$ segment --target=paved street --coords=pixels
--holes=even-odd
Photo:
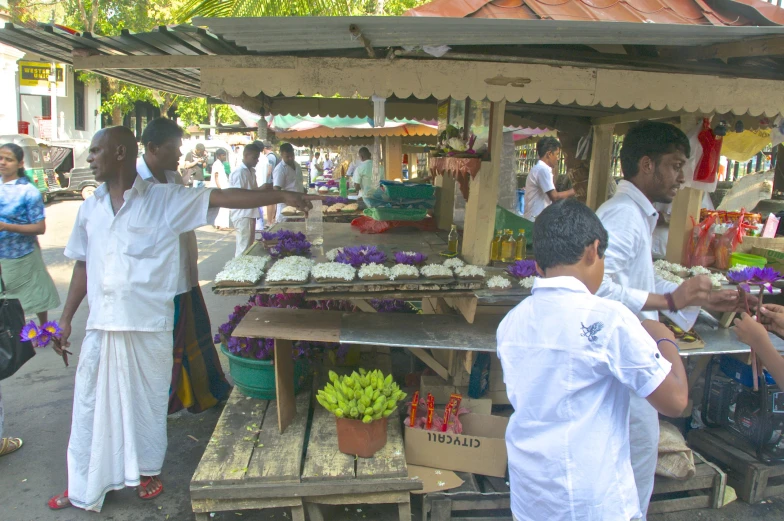
[[[84,304],[74,319],[72,340],[73,362],[68,369],[50,349],[41,352],[13,377],[1,383],[6,409],[6,435],[22,437],[25,445],[19,452],[0,459],[0,521],[63,521],[95,519],[123,521],[160,520],[182,521],[192,519],[188,489],[189,480],[206,446],[220,412],[215,410],[196,415],[181,413],[169,418],[169,448],[162,478],[166,487],[162,496],[151,501],[140,501],[131,488],[108,494],[101,515],[90,514],[72,508],[53,513],[46,506],[46,499],[66,488],[65,453],[69,434],[74,375],[88,308]],[[44,257],[64,303],[73,264],[62,256],[81,200],[66,200],[52,203],[47,208],[47,233],[40,239]],[[200,276],[214,331],[240,299],[214,297],[206,285],[234,253],[233,233],[217,232],[210,227],[198,231]],[[778,499],[767,504],[751,506],[737,502],[719,511],[688,512],[650,517],[651,521],[693,521],[700,518],[721,521],[752,520],[779,520],[784,518],[784,500]],[[397,508],[339,508],[326,513],[329,520],[397,519]],[[275,511],[250,512],[216,514],[215,520],[242,519],[284,520],[284,513]],[[52,313],[52,319],[58,319],[61,308]]]

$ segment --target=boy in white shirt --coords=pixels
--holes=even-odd
[[[629,390],[646,399],[662,414],[677,418],[686,407],[688,395],[687,379],[672,333],[660,323],[648,320],[642,324],[623,304],[594,296],[602,281],[608,234],[595,214],[587,206],[572,198],[549,205],[538,217],[534,229],[535,256],[539,275],[533,287],[533,295],[520,303],[505,317],[497,332],[497,352],[502,364],[509,399],[515,410],[506,432],[513,514],[516,520],[569,521],[583,520],[626,521],[642,517],[629,452]]]

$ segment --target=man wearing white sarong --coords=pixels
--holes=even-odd
[[[64,333],[58,349],[68,346],[72,318],[85,296],[89,299],[90,311],[76,376],[71,434],[68,447],[68,491],[49,500],[49,508],[60,509],[71,505],[100,512],[106,492],[136,485],[141,499],[152,499],[164,490],[159,478],[167,446],[166,421],[172,366],[174,310],[172,302],[177,291],[179,251],[179,235],[207,224],[209,207],[256,208],[283,201],[307,210],[309,196],[287,192],[203,189],[190,189],[174,184],[154,184],[144,181],[136,172],[137,145],[133,133],[125,127],[113,127],[99,131],[92,140],[87,160],[97,180],[105,183],[81,206],[65,255],[77,261],[60,323]]]

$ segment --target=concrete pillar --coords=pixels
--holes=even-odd
[[[391,180],[402,179],[402,137],[387,137],[385,140],[384,159],[386,179]]]

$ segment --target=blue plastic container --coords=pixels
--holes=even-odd
[[[525,205],[525,201],[524,197],[525,195],[525,190],[523,189],[519,189],[517,190],[518,196],[518,213],[521,215],[525,214],[524,213]]]
[[[746,364],[735,358],[728,356],[721,356],[720,369],[727,377],[735,380],[747,387],[753,388],[753,379],[751,366]],[[775,381],[767,371],[763,371],[766,381],[768,385],[776,385]]]

